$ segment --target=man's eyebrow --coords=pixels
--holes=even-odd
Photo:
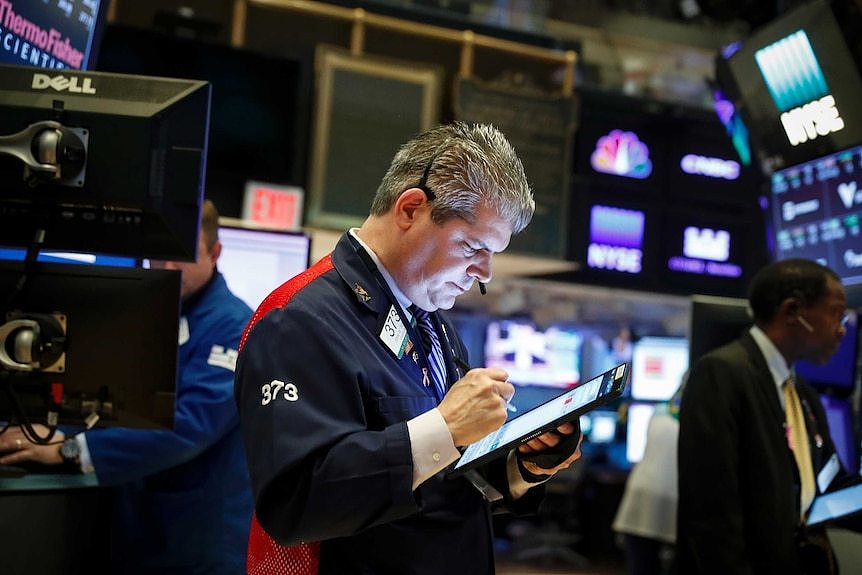
[[[472,237],[468,237],[464,240],[471,246],[472,249],[481,250],[487,251],[491,253],[497,253],[488,246],[485,242]]]

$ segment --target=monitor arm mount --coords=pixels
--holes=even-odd
[[[45,314],[10,312],[7,316],[5,323],[0,323],[0,370],[24,372],[40,371],[49,372],[64,372],[65,366],[66,320],[63,313]]]
[[[50,385],[51,397],[47,411],[48,432],[43,436],[36,430],[22,408],[14,388],[14,378],[31,374],[35,372],[48,372],[61,373],[65,371],[66,335],[66,316],[61,313],[46,314],[38,313],[24,313],[15,311],[7,314],[4,323],[0,323],[0,389],[8,399],[12,417],[10,421],[17,421],[28,440],[34,443],[43,445],[49,443],[54,436],[57,426],[59,413],[63,399],[62,385],[57,383]]]
[[[24,179],[34,185],[47,182],[72,187],[80,187],[84,186],[89,138],[89,131],[84,128],[74,128],[63,125],[59,120],[63,112],[63,101],[54,101],[54,112],[57,119],[35,122],[19,132],[9,135],[0,135],[0,155],[10,155],[17,158],[24,163]]]

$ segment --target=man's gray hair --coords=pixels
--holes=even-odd
[[[531,220],[535,209],[535,203],[520,160],[514,149],[502,133],[492,125],[457,122],[436,127],[423,133],[401,146],[379,186],[371,206],[371,215],[385,215],[404,190],[423,184],[433,195],[431,218],[438,225],[454,217],[459,217],[471,223],[475,221],[478,207],[484,202],[512,226],[513,235],[523,230]]]

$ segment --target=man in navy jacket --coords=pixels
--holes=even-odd
[[[182,307],[180,317],[177,392],[174,427],[172,431],[122,428],[96,428],[66,440],[75,442],[79,455],[76,463],[84,473],[95,473],[101,485],[113,486],[113,522],[111,548],[113,572],[128,574],[165,574],[238,575],[245,572],[245,554],[253,504],[233,391],[233,377],[239,339],[252,310],[232,293],[215,267],[222,248],[218,238],[218,213],[211,201],[204,201],[197,259],[194,263],[154,262],[154,266],[180,270]],[[24,447],[2,457],[3,464],[30,460],[48,464],[63,464],[58,445],[31,445],[17,428],[3,434],[3,444],[13,446],[18,438]]]
[[[445,479],[445,469],[460,456],[458,450],[497,429],[506,420],[506,403],[515,391],[503,370],[482,368],[464,371],[465,350],[453,326],[437,310],[451,308],[456,298],[475,284],[491,279],[491,261],[532,218],[534,203],[519,159],[503,135],[491,126],[457,124],[430,129],[401,147],[379,187],[366,223],[345,233],[331,254],[272,293],[257,310],[241,345],[236,391],[256,502],[257,524],[250,545],[249,572],[321,574],[491,574],[494,568],[490,510],[494,505],[516,510],[534,509],[542,490],[530,489],[579,457],[576,440],[549,470],[521,460],[525,453],[558,445],[561,436],[548,433],[487,467],[476,481],[486,492],[485,497],[467,478]],[[436,337],[425,344],[417,326],[417,307],[429,313]],[[559,432],[572,435],[577,430],[568,423]]]

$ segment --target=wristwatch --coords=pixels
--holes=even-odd
[[[80,447],[78,441],[74,438],[66,438],[59,447],[59,452],[63,460],[64,467],[69,471],[80,472]]]

